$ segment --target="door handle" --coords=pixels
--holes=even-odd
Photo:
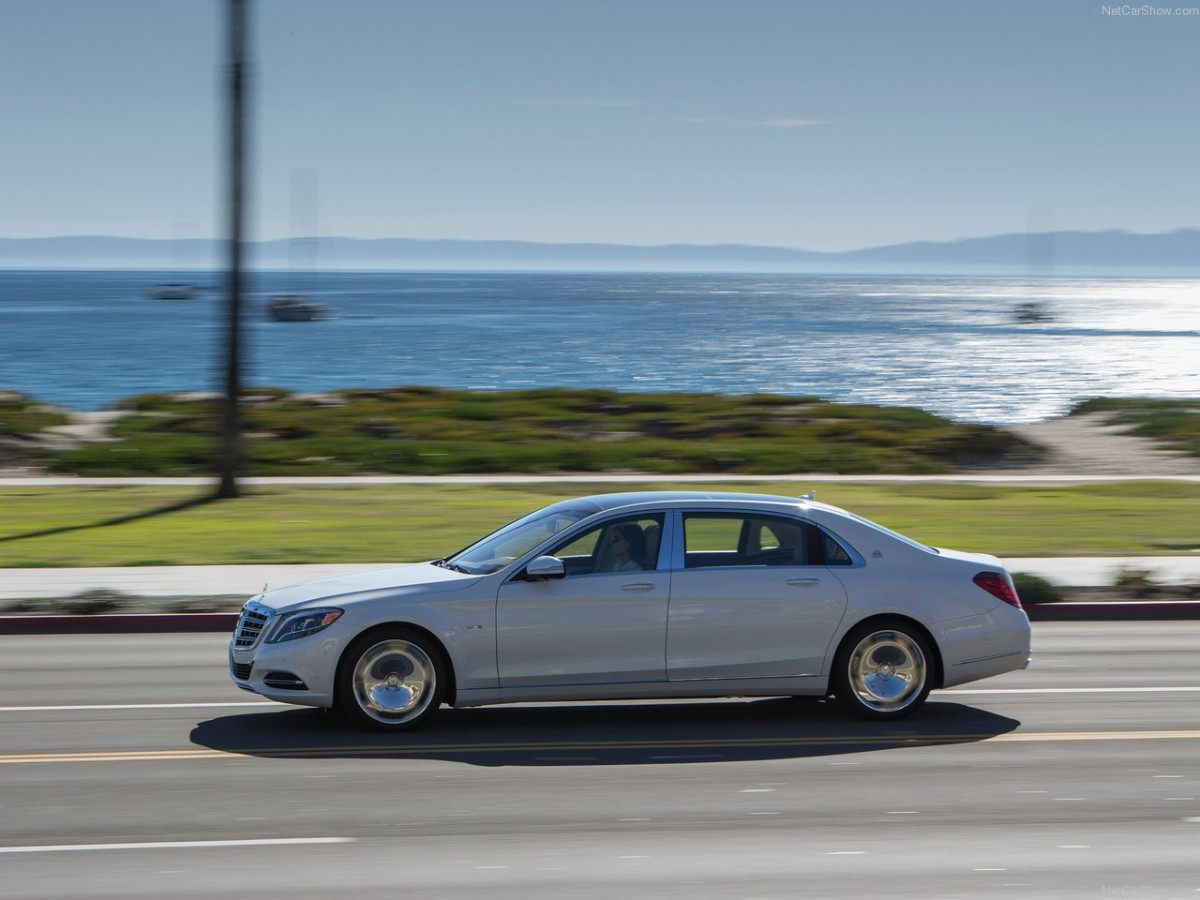
[[[788,579],[786,584],[793,586],[811,587],[820,584],[820,579],[813,577],[798,577],[796,578]]]
[[[651,583],[632,583],[630,584],[622,585],[621,590],[627,592],[645,592],[653,589],[654,585]]]

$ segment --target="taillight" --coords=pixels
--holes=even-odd
[[[983,571],[973,577],[974,583],[1002,601],[1020,609],[1022,608],[1018,595],[1010,579],[1002,573],[991,571]]]

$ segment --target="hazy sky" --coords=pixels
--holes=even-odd
[[[1159,231],[1200,225],[1199,8],[1193,16],[1106,15],[1100,1],[912,0],[253,0],[253,238],[321,233],[354,236],[669,243],[755,243],[827,250],[1048,228]],[[0,0],[0,237],[95,234],[166,238],[216,236],[222,230],[223,0]]]

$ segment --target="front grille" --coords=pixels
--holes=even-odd
[[[266,626],[271,620],[271,609],[251,601],[246,603],[242,610],[235,628],[234,646],[238,648],[248,648],[254,646],[260,639]]]
[[[231,662],[231,671],[234,678],[243,681],[248,681],[250,677],[253,663],[248,663],[242,664]]]

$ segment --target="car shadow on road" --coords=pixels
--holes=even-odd
[[[361,758],[447,760],[482,766],[601,766],[825,757],[926,746],[977,742],[1016,730],[1020,721],[958,703],[930,701],[913,717],[890,724],[849,719],[833,702],[787,699],[713,701],[709,702],[506,706],[459,710],[443,709],[422,729],[395,735],[358,731],[337,713],[295,709],[225,716],[199,723],[189,737],[194,744],[218,751],[264,758]]]

